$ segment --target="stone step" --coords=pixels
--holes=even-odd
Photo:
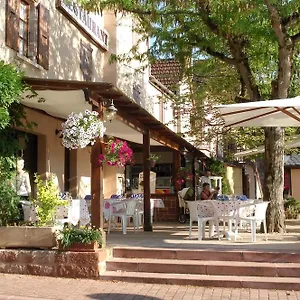
[[[255,262],[289,263],[296,263],[300,262],[300,250],[296,253],[276,252],[246,251],[243,250],[239,251],[212,250],[200,249],[193,250],[179,249],[173,249],[151,248],[147,249],[143,248],[139,248],[113,247],[113,257],[126,258],[150,258],[154,259],[187,260],[223,261]]]
[[[183,276],[181,274],[159,273],[131,272],[110,271],[106,271],[104,275],[100,275],[102,280],[132,282],[146,283],[167,284],[202,286],[208,286],[230,288],[243,288],[266,289],[289,290],[300,290],[300,282],[299,278],[275,277],[265,277],[243,276],[218,276],[187,274]]]
[[[279,263],[257,262],[208,261],[184,260],[180,260],[141,258],[114,258],[106,262],[106,270],[109,271],[135,272],[158,273],[187,274],[212,275],[248,276],[275,277],[298,277],[300,282],[300,263]]]

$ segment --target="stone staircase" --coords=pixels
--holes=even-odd
[[[300,290],[300,253],[261,252],[255,251],[229,251],[207,250],[162,249],[131,248],[115,247],[112,256],[106,263],[106,270],[101,276],[101,280],[115,280],[131,282],[137,282],[167,284],[224,287],[235,288],[247,288],[289,290]]]

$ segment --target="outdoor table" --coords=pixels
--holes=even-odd
[[[110,198],[108,199],[104,199],[103,209],[103,213],[105,220],[109,220],[109,212],[111,208],[111,205],[114,204],[112,208],[116,211],[123,206],[123,202],[124,203],[127,201],[135,200],[141,202],[143,202],[143,198]],[[153,217],[153,209],[155,208],[160,209],[158,208],[163,208],[166,206],[165,205],[162,199],[160,199],[150,198],[151,212],[151,217]],[[118,206],[119,203],[119,208]]]
[[[244,215],[250,213],[250,207],[254,204],[256,200],[250,199],[242,201],[240,200],[229,200],[225,201],[215,200],[207,200],[212,202],[215,208],[215,214],[216,212],[221,220],[223,216],[226,220],[226,217],[232,217],[232,218],[235,222],[239,222],[239,217],[242,213]],[[233,235],[230,218],[229,221],[228,231],[224,231],[224,233],[229,240],[232,234]],[[211,221],[210,223],[209,230],[209,235],[211,238],[214,234],[214,225]]]

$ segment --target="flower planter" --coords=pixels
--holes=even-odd
[[[47,249],[55,247],[57,245],[56,241],[55,228],[53,227],[45,227],[23,226],[10,226],[6,227],[0,227],[0,248],[36,248]]]
[[[153,168],[154,168],[156,164],[156,160],[150,160],[150,167]]]
[[[68,247],[66,247],[64,248],[59,242],[59,250],[65,251],[80,252],[95,252],[97,251],[99,247],[97,242],[93,242],[89,244],[75,243]]]

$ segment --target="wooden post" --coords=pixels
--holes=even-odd
[[[99,156],[102,152],[103,138],[99,138],[96,142],[92,147],[91,156],[91,194],[92,198],[91,203],[91,220],[92,226],[95,226],[97,228],[103,228],[103,167],[99,163]],[[101,103],[99,103],[99,106],[93,106],[93,111],[97,111],[101,120],[103,120],[103,107]]]
[[[182,184],[178,183],[179,175],[178,177],[179,172],[179,169],[181,165],[181,153],[179,151],[175,151],[174,149],[173,154],[173,164],[174,168],[173,172],[174,184],[174,188],[175,192],[177,192],[181,189],[181,185]]]
[[[196,200],[197,191],[196,190],[197,181],[196,180],[196,172],[195,168],[196,158],[194,154],[193,153],[192,162],[192,174],[193,178],[192,179],[193,183],[194,195],[194,200]]]
[[[151,216],[150,194],[150,159],[149,161],[150,155],[150,138],[149,129],[146,129],[145,133],[143,135],[143,180],[144,186],[143,184],[144,190],[144,231],[152,231]]]

